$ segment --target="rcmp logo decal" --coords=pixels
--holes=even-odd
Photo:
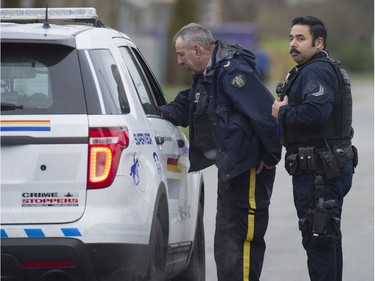
[[[246,80],[244,75],[240,74],[238,75],[236,75],[231,82],[231,86],[232,85],[238,88],[241,88],[246,85]]]
[[[134,153],[133,158],[133,164],[132,164],[130,172],[130,176],[132,176],[134,185],[138,186],[138,185],[140,182],[139,172],[140,164],[138,157],[137,158],[136,153]]]
[[[133,163],[130,168],[130,175],[132,178],[133,184],[139,191],[144,192],[146,191],[147,187],[147,179],[144,167],[142,163],[139,159],[139,157],[135,152],[133,155]]]

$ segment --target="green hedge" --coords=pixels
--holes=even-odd
[[[374,64],[373,66],[374,60],[374,53],[372,45],[361,44],[357,42],[346,42],[341,45],[335,52],[332,52],[332,56],[337,59],[341,61],[344,67],[350,72],[360,73],[373,72]]]

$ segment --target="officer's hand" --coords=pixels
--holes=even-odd
[[[289,104],[288,100],[288,96],[285,96],[283,100],[284,101],[275,100],[272,106],[272,115],[274,118],[278,118],[278,116],[279,108],[281,107]]]
[[[260,174],[263,168],[269,169],[273,169],[275,167],[273,166],[272,166],[265,164],[263,160],[261,160],[256,170],[256,174]]]

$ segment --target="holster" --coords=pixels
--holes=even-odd
[[[303,239],[303,243],[310,243],[314,245],[320,246],[327,245],[334,242],[336,238],[337,234],[340,230],[340,219],[332,216],[330,210],[324,209],[317,209],[311,210],[306,213],[305,217],[299,220],[299,230],[301,231]]]

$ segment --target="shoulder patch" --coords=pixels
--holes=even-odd
[[[236,87],[238,88],[241,88],[246,85],[246,79],[244,75],[240,74],[236,75],[233,79],[232,78],[231,85]]]

